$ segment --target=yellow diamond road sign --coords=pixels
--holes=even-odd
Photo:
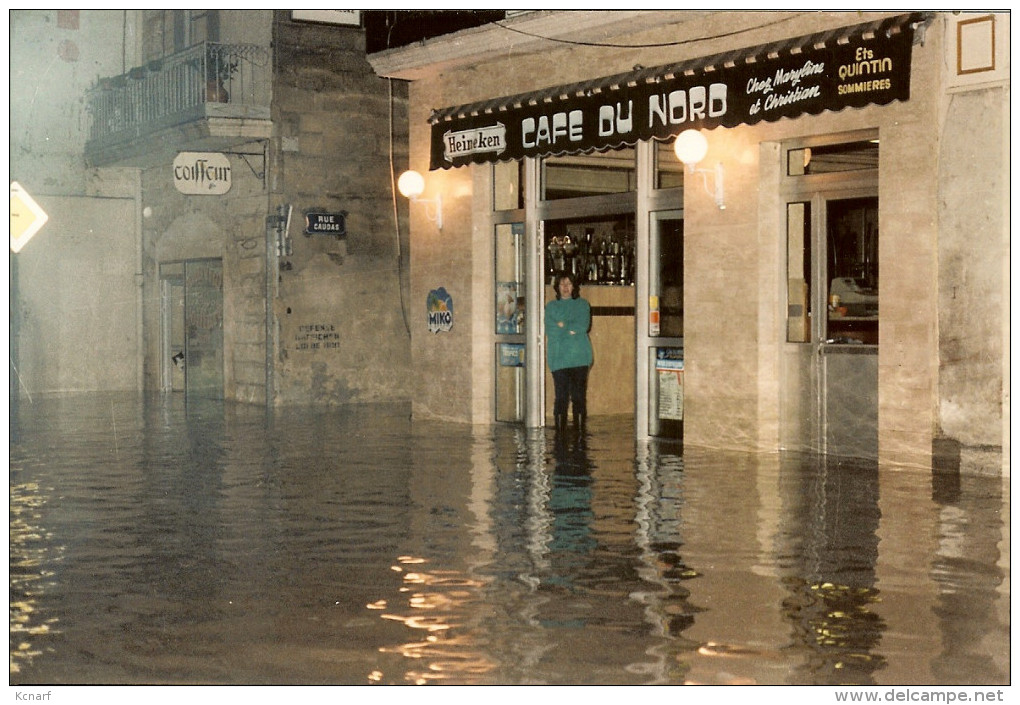
[[[10,224],[11,250],[16,253],[39,231],[48,220],[48,216],[27,192],[16,182],[11,182],[10,193]]]

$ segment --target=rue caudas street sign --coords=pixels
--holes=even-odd
[[[346,211],[334,212],[336,213],[316,212],[308,212],[305,214],[306,220],[306,226],[304,232],[307,235],[330,235],[340,239],[346,238],[347,234],[346,227]]]

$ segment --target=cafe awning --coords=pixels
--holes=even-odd
[[[431,170],[469,164],[584,153],[632,146],[642,140],[668,140],[687,128],[732,127],[870,105],[880,105],[909,100],[911,55],[915,32],[931,23],[933,13],[917,12],[706,57],[434,111],[431,117]]]

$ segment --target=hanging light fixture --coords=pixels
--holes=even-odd
[[[708,143],[704,135],[698,130],[688,129],[680,133],[677,137],[674,144],[674,151],[678,159],[687,166],[690,174],[701,174],[706,193],[714,198],[717,207],[721,210],[725,209],[724,196],[724,176],[722,164],[718,162],[714,169],[697,169],[695,165],[702,161],[707,153]],[[710,190],[708,184],[708,174],[715,174],[715,193]]]
[[[426,210],[426,217],[437,224],[437,228],[441,231],[443,226],[442,215],[442,200],[438,193],[434,199],[421,199],[420,195],[424,192],[425,183],[424,178],[418,171],[409,170],[402,173],[398,179],[397,184],[398,191],[412,202],[425,204]],[[433,212],[429,213],[429,205],[433,205]]]

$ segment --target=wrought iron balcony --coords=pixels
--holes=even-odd
[[[131,70],[123,75],[102,79],[85,94],[89,124],[85,151],[86,161],[92,166],[147,166],[161,163],[168,154],[180,151],[215,150],[270,136],[271,67],[269,48],[256,45],[203,43]]]

